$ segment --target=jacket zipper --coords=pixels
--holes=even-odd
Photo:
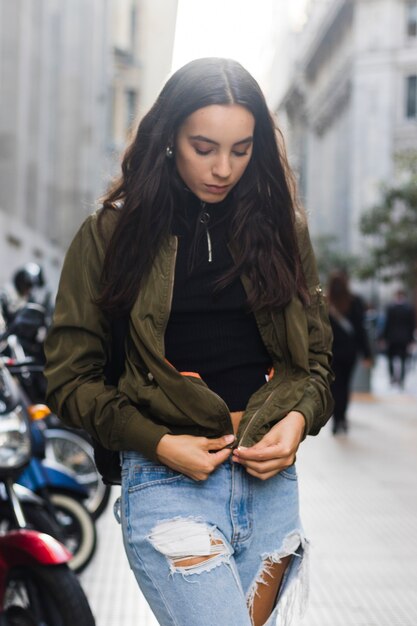
[[[264,409],[268,403],[273,393],[272,391],[266,399],[262,406],[258,408],[247,424],[239,440],[238,447],[242,442],[252,424],[254,420],[257,416],[260,410]],[[281,348],[282,353],[284,360],[285,371],[288,371],[290,364],[290,359],[287,347],[288,343],[286,340],[282,346],[281,339],[278,332],[277,333],[278,344]],[[286,336],[286,324],[285,315],[283,314],[284,331]],[[273,323],[272,318],[271,319],[271,323]]]
[[[270,399],[273,394],[273,392],[271,392],[268,396],[264,402],[261,407],[258,408],[250,419],[245,428],[237,444],[237,448],[241,445],[243,440],[247,433],[253,422],[256,418],[260,410],[265,408]]]
[[[208,224],[210,219],[210,214],[205,211],[206,203],[202,201],[201,206],[202,211],[200,214],[200,219],[199,217],[200,222],[204,225],[206,234],[208,253],[208,262],[211,263],[212,261],[212,243],[210,233],[208,228]]]
[[[241,445],[244,438],[256,417],[261,409],[264,409],[274,392],[271,392],[266,399],[262,406],[256,411],[247,424],[239,440],[238,446]],[[290,361],[289,356],[287,349],[287,342],[284,342],[284,347],[281,342],[281,338],[278,332],[277,333],[278,344],[281,348],[282,354],[284,358],[284,362],[285,370],[288,371]],[[285,326],[284,331],[286,335],[286,326],[285,317],[283,314],[283,322]],[[271,315],[271,322],[273,325],[272,317]]]

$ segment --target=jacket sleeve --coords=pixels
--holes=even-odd
[[[48,383],[47,404],[69,426],[85,429],[91,436],[101,442],[104,447],[115,450],[137,450],[155,459],[155,449],[161,437],[170,431],[166,428],[156,424],[128,400],[118,389],[105,383],[104,372],[111,341],[109,320],[95,303],[99,290],[101,271],[104,255],[104,243],[96,227],[97,213],[86,220],[75,237],[66,254],[57,295],[53,322],[45,344],[46,363],[45,374]]]
[[[322,288],[320,284],[315,258],[305,218],[301,218],[298,225],[299,247],[303,269],[310,297],[310,301],[305,307],[308,331],[308,356],[310,376],[308,382],[305,386],[303,396],[294,409],[300,412],[304,415],[306,422],[305,434],[316,435],[329,419],[333,411],[334,403],[329,384],[335,379],[331,369],[332,345],[333,337],[328,315],[328,310]]]

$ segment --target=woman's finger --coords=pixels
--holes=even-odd
[[[279,459],[288,456],[289,451],[282,449],[281,446],[275,445],[270,445],[272,446],[267,446],[256,448],[254,446],[249,448],[238,448],[234,451],[234,455],[243,460],[266,461],[266,460]]]
[[[288,464],[276,459],[272,460],[263,462],[249,461],[243,461],[239,463],[247,469],[255,471],[261,474],[264,474],[270,472],[278,472],[286,468]]]
[[[272,477],[279,473],[279,471],[277,470],[272,471],[265,473],[261,473],[249,468],[246,469],[246,470],[248,474],[257,478],[261,480],[267,480]]]
[[[219,438],[211,439],[204,439],[204,443],[203,448],[209,451],[216,450],[220,450],[229,446],[234,442],[235,438],[234,434],[229,434]]]
[[[213,453],[212,451],[210,454],[210,461],[214,464],[214,468],[225,462],[230,455],[232,451],[228,448],[224,448]]]

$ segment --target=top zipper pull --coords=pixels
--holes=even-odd
[[[200,222],[204,225],[206,234],[208,251],[208,262],[211,263],[212,261],[212,244],[210,235],[208,227],[208,224],[210,220],[210,215],[207,211],[203,211],[200,216]],[[203,208],[204,208],[205,204],[202,204]]]

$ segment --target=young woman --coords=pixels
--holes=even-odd
[[[58,294],[54,323],[46,343],[49,404],[66,423],[84,428],[108,448],[121,451],[122,471],[121,516],[126,553],[138,582],[161,625],[204,626],[215,623],[230,626],[289,624],[294,599],[303,577],[306,542],[299,517],[295,455],[301,440],[308,434],[316,435],[331,414],[330,330],[304,217],[296,209],[285,156],[278,146],[275,127],[258,84],[238,62],[211,57],[190,62],[169,79],[151,110],[143,119],[123,160],[121,177],[105,197],[103,207],[85,221],[67,253]],[[111,320],[129,315],[125,370],[117,387],[106,385],[103,372],[111,353]]]

